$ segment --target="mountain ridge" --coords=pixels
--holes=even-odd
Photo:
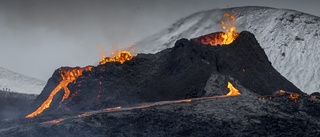
[[[0,67],[0,89],[3,90],[12,91],[20,93],[33,94],[40,94],[40,93],[45,85],[45,82],[22,74],[17,73],[7,69]]]

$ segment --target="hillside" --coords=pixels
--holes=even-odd
[[[31,94],[40,94],[40,93],[45,85],[45,82],[34,78],[17,73],[0,67],[0,90],[11,91],[22,93]]]

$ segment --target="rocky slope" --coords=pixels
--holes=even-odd
[[[271,99],[264,100],[258,99],[258,95],[252,93],[239,85],[235,82],[235,86],[239,88],[242,94],[238,96],[230,97],[215,97],[177,103],[178,102],[167,102],[162,105],[156,105],[148,107],[143,107],[149,104],[139,104],[144,106],[133,108],[109,109],[93,111],[70,115],[52,115],[30,119],[23,119],[12,122],[3,122],[0,126],[0,136],[30,137],[39,137],[43,136],[52,137],[65,136],[76,137],[80,136],[87,137],[95,136],[99,137],[108,136],[153,136],[157,137],[172,136],[249,136],[300,137],[315,137],[319,136],[320,132],[319,101],[311,100],[310,96],[304,96],[295,101],[284,96],[276,96]]]
[[[154,53],[173,46],[176,40],[183,38],[189,39],[213,32],[222,31],[221,24],[220,25],[224,13],[235,13],[237,27],[239,31],[243,30],[247,30],[253,33],[264,50],[275,69],[292,82],[292,83],[305,92],[310,93],[319,91],[320,85],[318,81],[320,80],[320,66],[316,63],[320,58],[320,48],[317,47],[320,45],[320,33],[319,29],[320,25],[320,18],[318,17],[296,11],[263,7],[236,7],[238,8],[220,9],[216,9],[207,11],[199,12],[181,19],[168,28],[152,36],[146,38],[136,44],[139,50],[140,51],[146,53]]]

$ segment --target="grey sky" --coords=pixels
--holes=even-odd
[[[264,6],[280,8],[292,9],[320,16],[320,0],[229,0],[225,1],[209,0],[0,0],[0,66],[16,72],[44,80],[46,80],[50,77],[54,70],[62,66],[81,66],[97,64],[99,60],[99,49],[95,46],[98,44],[111,52],[112,46],[120,45],[124,48],[131,45],[147,36],[166,28],[180,18],[191,14],[198,11],[219,8],[240,6]]]

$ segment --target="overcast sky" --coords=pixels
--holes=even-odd
[[[129,46],[149,35],[153,34],[169,26],[180,18],[187,16],[195,12],[205,10],[217,8],[226,8],[226,4],[230,7],[243,6],[264,6],[280,8],[292,9],[320,16],[320,0],[231,0],[227,1],[207,0],[0,0],[0,67],[43,80],[47,80],[52,74],[54,70],[62,66],[83,66],[96,64],[99,60],[99,48],[95,45],[99,44],[102,47],[111,52],[112,46],[121,46],[124,48]]]

